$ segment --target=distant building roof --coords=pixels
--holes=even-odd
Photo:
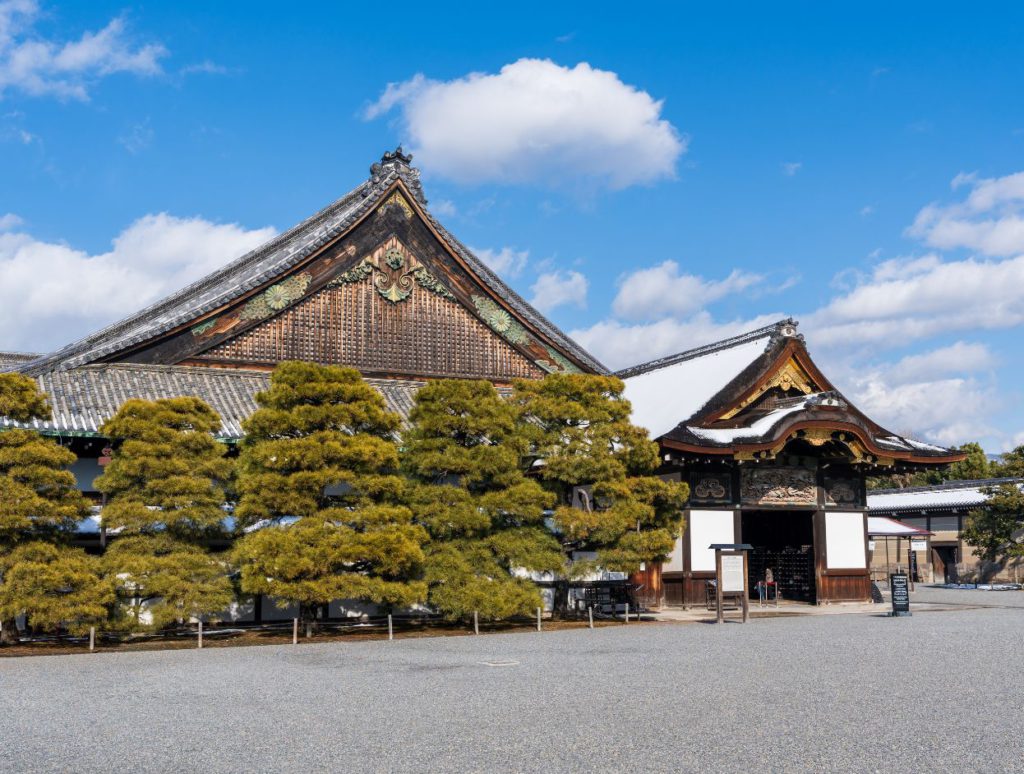
[[[880,537],[925,536],[932,534],[926,530],[915,527],[886,517],[876,516],[868,516],[868,535]]]
[[[939,510],[968,510],[986,503],[987,497],[984,490],[988,487],[1004,484],[1016,484],[1024,489],[1024,478],[999,478],[993,479],[951,481],[936,485],[898,489],[874,490],[868,493],[867,504],[870,511],[881,513],[902,513]]]

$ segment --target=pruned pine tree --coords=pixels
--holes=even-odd
[[[77,489],[74,476],[68,469],[76,459],[73,453],[33,430],[14,428],[0,432],[0,557],[4,558],[0,572],[0,593],[6,601],[0,609],[0,642],[13,642],[18,637],[14,619],[16,614],[27,614],[33,626],[45,627],[50,625],[47,611],[53,609],[53,595],[42,586],[30,586],[23,582],[36,565],[34,558],[49,543],[52,547],[65,542],[88,513],[88,502]],[[20,423],[50,419],[51,409],[45,396],[40,393],[34,380],[21,374],[3,372],[0,376],[0,414]],[[86,556],[82,551],[54,548],[55,573],[63,562],[73,571]],[[102,606],[105,597],[101,594],[90,601]],[[18,546],[34,546],[32,550],[18,551]]]
[[[630,423],[630,403],[622,397],[624,384],[616,377],[578,374],[552,374],[540,381],[522,380],[515,382],[514,402],[531,421],[523,424],[530,441],[530,452],[541,482],[558,496],[554,520],[565,551],[597,550],[597,564],[609,570],[635,573],[644,562],[662,562],[671,551],[682,525],[682,511],[690,492],[686,483],[666,481],[653,474],[659,466],[658,445],[648,439],[646,430]],[[577,571],[587,570],[586,564],[578,564]],[[582,488],[574,503],[575,488]]]
[[[382,397],[354,369],[287,361],[274,368],[270,389],[257,395],[258,410],[246,421],[237,482],[240,498],[235,516],[250,531],[236,544],[235,555],[241,574],[241,587],[246,593],[271,595],[284,603],[297,603],[306,624],[315,620],[317,609],[337,599],[350,599],[391,606],[410,605],[425,598],[425,585],[419,580],[426,530],[413,523],[411,510],[403,504],[406,482],[397,472],[398,456],[394,435],[401,420],[387,409]]]
[[[990,564],[998,564],[1012,558],[1024,556],[1024,495],[1017,484],[1008,483],[984,489],[989,498],[984,506],[971,512],[966,521],[963,533],[964,540],[977,550],[979,558]]]
[[[65,630],[73,634],[84,634],[90,627],[106,620],[116,597],[112,582],[102,572],[99,560],[78,549],[41,541],[33,541],[18,546],[8,553],[0,555],[0,572],[4,580],[0,587],[0,616],[5,622],[25,614],[33,627],[45,631]]]
[[[425,568],[431,606],[453,619],[467,619],[477,610],[481,618],[495,620],[532,612],[542,602],[536,585],[518,571],[560,571],[563,559],[559,543],[545,525],[545,510],[554,500],[537,482],[524,477],[523,462],[527,447],[517,409],[499,395],[491,383],[484,381],[438,380],[419,390],[410,416],[411,427],[403,437],[402,464],[414,484],[409,501],[418,522],[430,532]]]
[[[120,622],[130,628],[148,627],[159,628],[219,613],[230,605],[233,595],[225,554],[211,553],[208,547],[212,540],[225,538],[224,487],[232,472],[232,462],[225,458],[226,448],[213,437],[222,424],[218,415],[209,405],[194,396],[154,400],[130,399],[100,428],[115,445],[115,457],[96,480],[97,489],[109,496],[102,515],[104,527],[117,535],[102,562],[115,581],[122,601]]]

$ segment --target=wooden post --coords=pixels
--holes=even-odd
[[[293,635],[292,642],[293,646],[298,644],[298,640],[299,618],[293,618]]]
[[[198,624],[198,648],[203,648],[203,623],[202,619],[199,619]]]
[[[537,611],[537,631],[540,632],[542,631],[542,608],[538,606]]]
[[[743,566],[744,590],[742,594],[743,620],[744,623],[748,622],[749,616],[749,590],[747,587],[749,582],[748,551],[743,551]]]
[[[474,610],[473,614],[473,618],[474,634],[479,635],[478,611]]]
[[[588,605],[588,610],[589,628],[592,629],[594,628],[593,615],[593,607]]]
[[[92,652],[95,650],[95,627],[91,625],[89,633],[89,651]]]
[[[388,614],[388,637],[389,641],[393,640],[393,627],[392,614]]]
[[[721,578],[722,577],[721,556],[721,549],[715,549],[716,573],[716,595],[717,617],[717,623],[724,623],[723,606],[723,598]]]

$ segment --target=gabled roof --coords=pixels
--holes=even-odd
[[[90,364],[116,359],[118,355],[175,330],[268,284],[339,238],[379,205],[397,188],[409,194],[418,210],[452,251],[476,274],[477,278],[529,324],[587,369],[604,374],[607,369],[517,294],[462,244],[448,233],[427,210],[418,171],[409,164],[411,158],[400,149],[385,154],[380,162],[372,165],[369,179],[319,212],[258,248],[229,263],[222,268],[141,311],[56,351],[28,362],[0,364],[0,368],[16,369],[35,376],[52,371],[62,371]]]
[[[870,511],[880,513],[908,513],[922,511],[944,511],[967,510],[983,505],[988,499],[985,489],[1006,484],[1014,484],[1024,489],[1024,478],[998,478],[993,479],[951,481],[936,485],[895,489],[883,489],[873,490],[868,493],[867,504]]]
[[[633,421],[647,428],[663,447],[691,453],[773,455],[791,440],[805,439],[815,445],[859,443],[873,459],[939,464],[963,459],[958,452],[899,436],[879,426],[854,407],[825,377],[810,358],[794,320],[788,318],[741,335],[617,372],[626,384],[625,396],[633,406]],[[797,387],[797,396],[767,398],[770,388],[780,386]]]
[[[867,532],[870,537],[926,537],[933,533],[886,517],[876,516],[868,516]]]

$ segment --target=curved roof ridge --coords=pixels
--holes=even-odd
[[[799,322],[790,317],[748,332],[715,342],[616,371],[615,375],[621,378],[627,378],[659,369],[751,342],[764,337],[776,338],[782,335],[794,335]],[[788,329],[792,332],[783,334]]]

